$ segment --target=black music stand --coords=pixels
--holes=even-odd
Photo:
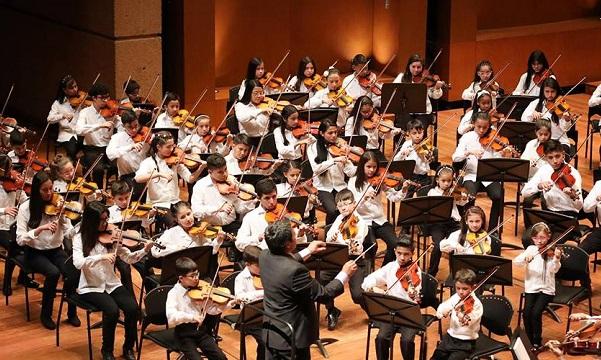
[[[500,135],[508,138],[510,144],[512,144],[518,151],[523,152],[527,143],[531,140],[536,138],[536,125],[534,122],[512,121],[506,121],[503,126],[499,132]]]
[[[394,90],[396,88],[396,93],[387,111],[395,114],[395,126],[405,129],[409,118],[408,114],[415,113],[426,113],[427,86],[424,84],[402,83],[384,83],[382,89],[381,104],[388,104]],[[426,129],[429,124],[424,124]]]
[[[299,110],[299,120],[309,121],[311,123],[316,122],[320,122],[327,118],[331,120],[336,123],[338,115],[338,108],[316,108],[312,109],[307,109]]]
[[[450,219],[453,206],[453,198],[449,196],[425,196],[406,199],[402,200],[399,211],[399,224],[407,226],[416,225],[422,225],[425,229],[429,225],[439,223],[446,222]],[[427,268],[427,260],[424,256],[423,265],[423,269]],[[421,250],[418,243],[418,251],[417,255],[420,256]],[[424,239],[424,250],[426,249]]]
[[[407,327],[422,331],[426,331],[426,327],[423,320],[419,305],[417,303],[393,296],[383,294],[368,292],[364,292],[363,297],[365,301],[365,307],[368,317],[371,322],[379,322],[388,323],[393,327]],[[369,351],[371,330],[372,326],[368,325],[366,360],[369,356]],[[393,355],[394,341],[390,341],[389,359],[393,360]]]
[[[309,97],[309,93],[305,92],[285,92],[283,93],[278,93],[266,95],[268,97],[274,100],[287,101],[293,105],[297,105],[302,106],[305,104]]]
[[[499,212],[500,218],[498,223],[502,223],[504,218],[505,192],[504,186],[506,182],[527,182],[530,168],[530,163],[528,160],[507,158],[493,158],[491,159],[482,159],[478,160],[477,175],[476,181],[488,181],[501,183],[502,206]],[[501,247],[507,247],[513,249],[522,249],[519,246],[501,242]],[[502,239],[503,227],[498,230],[499,239]],[[492,223],[492,218],[488,220]],[[516,216],[516,225],[518,220]]]
[[[534,100],[539,98],[535,96],[517,95],[507,95],[509,96],[498,98],[496,100],[496,104],[502,104],[496,108],[499,113],[507,114],[512,108],[514,103],[518,103],[517,104],[512,114],[511,118],[520,120],[524,111],[530,103]]]
[[[315,271],[315,278],[320,282],[320,273],[322,270],[339,271],[348,260],[348,246],[340,244],[327,243],[324,250],[316,254],[312,254],[311,257],[303,264],[310,270]],[[328,358],[328,354],[325,348],[324,343],[321,338],[316,341],[316,344],[324,357]],[[297,245],[296,250],[299,251],[306,248],[310,243],[301,243]],[[316,304],[317,310],[317,318],[320,319],[320,305],[318,301]]]
[[[300,214],[304,217],[304,215],[308,200],[308,196],[292,196],[288,202],[287,209],[291,212],[296,212]],[[288,199],[287,197],[277,199],[278,203],[285,204]]]
[[[209,274],[210,260],[213,250],[213,246],[200,246],[181,250],[165,256],[162,260],[160,281],[160,285],[171,285],[177,283],[178,279],[178,276],[175,270],[175,263],[178,258],[183,257],[188,257],[196,262],[199,273],[199,279]]]
[[[517,327],[513,332],[511,339],[510,348],[512,354],[513,360],[536,360],[537,356],[532,352],[532,345],[528,337],[522,327]]]
[[[524,214],[524,224],[526,229],[539,222],[543,222],[548,225],[553,234],[562,233],[572,226],[578,228],[579,224],[578,219],[566,215],[546,210],[526,208],[523,210]]]
[[[264,309],[263,304],[263,299],[259,299],[244,305],[242,309],[238,315],[238,318],[235,324],[235,328],[240,331],[240,352],[241,356],[240,359],[246,358],[246,338],[248,329],[252,328],[256,328],[258,326],[262,326],[263,320],[263,313],[261,312]]]
[[[352,137],[350,136],[342,136],[340,137],[348,143],[349,143],[349,146],[353,146],[363,148],[361,149],[366,149],[367,141],[367,136],[365,135],[353,135]]]
[[[241,177],[243,181],[243,182],[255,186],[258,181],[265,178],[267,176],[260,174],[241,174],[239,175],[234,175],[234,177],[239,181]]]
[[[266,134],[261,143],[261,147],[257,153],[263,154],[261,153],[267,153],[271,154],[274,158],[278,158],[278,153],[273,132],[269,132],[271,133]],[[258,137],[249,137],[249,142],[251,146],[255,148],[253,151],[256,151],[256,147],[258,146],[261,138],[260,136]]]
[[[512,271],[512,260],[500,256],[473,254],[455,254],[450,257],[450,268],[453,275],[459,270],[464,269],[468,269],[473,270],[476,274],[478,282],[485,277],[491,269],[497,266],[500,266],[498,270],[486,281],[486,284],[506,286],[512,286],[513,282]]]

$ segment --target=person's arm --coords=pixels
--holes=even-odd
[[[452,161],[455,162],[460,162],[467,159],[468,154],[467,149],[467,144],[468,140],[467,135],[463,135],[460,139],[458,144],[453,154],[452,155]]]
[[[516,87],[512,94],[513,95],[523,95],[524,93],[524,86],[527,73],[523,73],[525,74],[522,74]]]
[[[524,198],[529,197],[541,191],[538,187],[538,186],[543,179],[542,178],[541,170],[540,170],[536,172],[536,173],[525,185],[521,193]]]
[[[65,119],[65,115],[61,108],[60,104],[56,101],[54,101],[52,105],[48,115],[47,118],[48,123],[53,124],[57,123],[64,119]]]
[[[601,193],[601,181],[597,181],[592,189],[583,202],[583,211],[587,213],[591,213],[595,211],[599,202],[597,199]]]
[[[332,168],[334,163],[334,159],[328,159],[320,163],[316,163],[315,158],[317,154],[317,144],[315,143],[308,147],[307,156],[314,174],[322,173],[324,170]]]
[[[443,94],[443,92],[442,88],[440,88],[436,89],[435,86],[431,86],[433,87],[428,88],[428,96],[432,99],[436,100],[441,98]]]
[[[599,85],[595,90],[591,96],[588,102],[589,107],[593,107],[601,105],[601,85]]]
[[[463,135],[468,132],[472,130],[474,126],[473,125],[471,121],[471,120],[473,114],[473,110],[470,110],[466,112],[466,113],[462,118],[459,125],[458,124],[457,132],[461,135]]]
[[[20,206],[19,209],[16,220],[17,222],[16,239],[18,246],[23,246],[28,244],[32,242],[37,236],[34,229],[29,230],[28,226],[29,216],[30,218],[29,210],[29,206]]]
[[[97,124],[92,125],[87,123],[87,111],[79,114],[75,129],[76,135],[84,136],[97,130],[101,128],[107,128],[107,122],[101,122]]]
[[[245,216],[242,221],[241,227],[238,231],[235,243],[236,246],[242,253],[246,247],[250,245],[259,245],[260,241],[259,234],[254,234],[252,228],[251,219],[247,216]]]
[[[453,305],[451,301],[452,301],[457,297],[453,296],[452,297],[441,303],[438,307],[436,312],[436,316],[440,319],[444,318],[444,317],[448,316],[453,309]]]
[[[241,103],[236,103],[235,108],[236,117],[240,123],[244,123],[249,122],[257,118],[257,117],[260,113],[264,112],[264,110],[251,108],[251,107]]]
[[[275,144],[280,158],[292,157],[296,155],[296,151],[295,146],[290,141],[288,145],[284,145],[284,136],[282,135],[281,128],[277,128],[273,131]]]
[[[456,251],[458,246],[459,246],[458,239],[460,233],[461,232],[457,231],[448,236],[448,237],[442,240],[441,241],[439,245],[442,252],[449,253]]]
[[[291,286],[294,293],[303,298],[309,297],[313,301],[322,303],[328,300],[330,300],[340,295],[344,292],[344,284],[348,279],[348,275],[345,280],[340,280],[339,276],[342,272],[334,279],[324,286],[311,276],[309,270],[303,266],[297,268],[295,272],[292,276],[292,282]]]
[[[385,288],[387,284],[386,281],[386,267],[382,267],[365,277],[361,285],[362,289],[365,291],[369,291],[375,287]]]
[[[112,136],[106,149],[106,154],[109,160],[113,161],[124,156],[126,154],[130,152],[134,151],[135,145],[129,144],[123,144],[122,139],[121,141],[121,136],[117,135]]]
[[[92,255],[84,256],[83,252],[81,234],[77,234],[73,240],[73,264],[77,269],[81,270],[84,266],[91,267],[95,263],[102,260],[104,256],[103,254]]]
[[[185,323],[193,323],[197,322],[197,318],[196,314],[191,314],[184,311],[179,310],[178,301],[182,301],[176,297],[180,294],[174,294],[170,292],[167,297],[166,306],[165,304],[166,315],[169,324],[173,326]]]
[[[575,183],[573,187],[573,189],[577,191],[577,198],[573,200],[572,199],[572,204],[575,210],[578,211],[583,208],[582,186],[582,179],[580,174],[578,170],[574,168],[572,168],[572,174],[575,179]]]
[[[538,100],[533,100],[527,107],[522,114],[521,121],[528,122],[532,122],[534,121],[533,114],[535,111],[536,106],[538,102]]]
[[[221,201],[216,201],[216,199],[210,199],[209,194],[201,187],[202,183],[198,183],[194,185],[193,193],[191,201],[191,207],[194,217],[201,220],[207,217],[214,215],[222,208],[223,204]]]

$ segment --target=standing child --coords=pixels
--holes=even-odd
[[[79,89],[76,81],[74,77],[70,75],[66,75],[59,82],[57,93],[48,115],[47,118],[48,123],[53,124],[57,123],[59,128],[57,142],[59,146],[63,147],[67,155],[74,162],[78,151],[78,141],[75,128],[80,109],[74,108],[70,103],[70,98],[78,96]]]

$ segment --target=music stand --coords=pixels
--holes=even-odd
[[[405,129],[409,119],[408,115],[412,113],[426,113],[427,86],[421,83],[417,84],[409,83],[384,83],[382,89],[381,104],[387,104],[395,88],[396,89],[396,93],[387,111],[395,114],[395,126]],[[424,124],[426,129],[429,124]]]
[[[546,210],[525,208],[524,210],[524,224],[526,229],[531,227],[534,223],[542,222],[546,223],[549,227],[552,233],[562,233],[572,226],[578,227],[579,223],[577,219],[566,215]]]
[[[342,139],[346,141],[349,145],[350,146],[361,147],[359,148],[365,149],[367,144],[367,136],[365,135],[353,135],[352,137],[350,136],[341,136]]]
[[[320,122],[327,118],[331,120],[335,123],[337,121],[338,113],[338,108],[315,108],[313,109],[307,109],[299,110],[299,119],[302,120],[307,121],[311,123],[316,122]]]
[[[511,109],[516,102],[517,104],[512,114],[511,118],[520,120],[524,111],[530,103],[539,98],[535,96],[519,95],[507,95],[509,96],[499,98],[495,101],[499,104],[503,102],[496,110],[500,113],[507,114]]]
[[[454,201],[453,197],[447,196],[425,196],[401,200],[399,211],[399,224],[407,226],[414,225],[421,225],[425,228],[429,225],[439,223],[446,222],[450,219]],[[423,264],[426,269],[427,262],[426,257],[424,257]],[[421,249],[418,245],[418,257],[421,253]],[[426,247],[424,242],[424,250]]]
[[[262,311],[264,310],[263,299],[259,299],[244,305],[238,315],[238,318],[235,324],[235,328],[240,331],[240,352],[241,356],[240,359],[246,358],[246,343],[247,329],[254,328],[258,326],[262,326],[263,322],[263,315]]]
[[[522,327],[517,327],[514,331],[511,338],[510,349],[514,360],[536,360],[537,356],[532,352],[532,345],[525,332]]]
[[[491,159],[482,159],[478,160],[477,173],[476,181],[481,181],[500,182],[501,186],[501,192],[502,206],[499,212],[500,217],[497,222],[502,224],[504,217],[505,193],[504,186],[506,182],[527,182],[530,168],[530,164],[529,160],[505,158],[493,158]],[[513,249],[522,249],[518,245],[501,242],[501,247],[507,247]],[[503,227],[498,230],[499,239],[502,239]],[[492,218],[488,220],[492,223]],[[516,224],[518,219],[516,218]]]
[[[423,320],[419,305],[417,303],[393,296],[369,292],[363,292],[363,297],[365,301],[365,307],[369,320],[373,322],[378,322],[389,323],[391,327],[407,327],[422,331],[426,331],[426,327]],[[372,326],[368,324],[366,359],[369,354],[371,328]],[[393,360],[393,353],[394,341],[390,341],[389,359]]]
[[[209,273],[209,264],[213,249],[213,246],[199,246],[181,250],[170,254],[163,258],[161,268],[160,285],[170,285],[175,284],[178,280],[178,276],[175,270],[176,269],[175,264],[176,260],[181,257],[188,257],[196,262],[199,273],[199,277],[201,278]]]
[[[139,116],[138,117],[139,123],[144,126],[146,126],[152,119],[152,113],[144,112],[140,112]],[[147,103],[133,103],[132,106],[139,109],[147,110],[151,112],[155,109],[156,105],[155,104]]]
[[[304,216],[304,215],[308,200],[308,196],[293,196],[292,198],[291,196],[287,206],[288,211],[292,212],[296,212]],[[285,204],[288,199],[289,198],[285,197],[283,198],[279,198],[277,199],[278,203]]]
[[[405,179],[410,179],[413,175],[415,167],[415,160],[403,160],[399,161],[392,161],[390,167],[389,172],[400,172]],[[390,212],[392,212],[392,217],[395,229],[398,224],[394,219],[396,219],[396,204],[386,199],[387,203],[387,218],[390,219]],[[388,161],[380,161],[379,164],[380,168],[384,168],[388,165]]]
[[[261,148],[259,150],[258,154],[267,153],[271,154],[275,158],[278,158],[278,153],[273,132],[269,132],[271,133],[266,134],[261,144]],[[256,148],[259,144],[261,137],[249,137],[249,142],[252,147],[254,147],[256,152]]]
[[[265,178],[266,176],[262,174],[240,174],[238,175],[234,175],[234,176],[239,182],[240,178],[242,178],[244,182],[252,185],[255,186],[258,181]]]
[[[486,284],[506,286],[512,286],[513,282],[512,271],[512,260],[500,256],[473,254],[455,254],[450,257],[450,268],[453,275],[459,270],[464,269],[469,269],[474,271],[477,277],[477,281],[479,281],[486,276],[491,269],[497,266],[500,266],[498,270],[486,281]]]
[[[303,106],[309,98],[309,93],[305,92],[287,92],[283,93],[279,93],[266,95],[266,96],[274,100],[278,100],[283,101],[289,101],[292,105],[296,105]]]
[[[505,123],[499,132],[500,135],[508,138],[510,144],[512,144],[518,151],[523,152],[527,143],[532,139],[536,138],[536,125],[534,122],[512,121],[506,121]]]

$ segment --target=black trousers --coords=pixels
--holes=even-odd
[[[554,296],[541,293],[525,293],[525,301],[523,313],[524,327],[527,335],[533,345],[542,345],[542,319],[543,311]]]
[[[122,260],[118,257],[117,258],[115,265],[119,272],[122,285],[134,295],[133,288],[133,284],[131,272],[131,266]]]
[[[125,339],[123,345],[123,349],[133,349],[137,335],[137,322],[139,314],[135,298],[129,290],[122,286],[120,286],[111,293],[104,292],[100,293],[95,292],[91,293],[82,294],[80,298],[90,303],[102,311],[102,351],[106,353],[113,353],[115,338],[115,331],[119,317],[120,308],[124,314],[124,319]]]
[[[204,356],[211,360],[227,360],[226,356],[218,346],[212,334],[211,330],[204,323],[200,327],[195,323],[184,323],[176,326],[174,332],[175,338],[180,348],[188,360],[201,360],[201,355],[196,348],[200,348]]]
[[[415,359],[415,344],[414,340],[417,330],[406,327],[391,326],[389,323],[381,322],[376,322],[380,330],[375,340],[376,353],[378,360],[388,360],[389,356],[390,344],[394,339],[396,332],[399,332],[401,336],[401,352],[404,360]]]
[[[354,303],[359,305],[363,308],[365,307],[361,285],[364,279],[371,271],[371,265],[369,260],[361,259],[356,262],[358,267],[357,271],[349,278],[349,286],[352,299]],[[320,271],[320,281],[322,284],[326,284],[333,280],[339,271],[331,270],[326,271]],[[328,311],[333,310],[334,306],[334,299],[332,298],[324,303]],[[350,255],[349,259],[357,258]]]
[[[24,251],[25,255],[25,263],[33,272],[41,274],[45,276],[42,292],[42,302],[41,317],[52,317],[54,299],[56,295],[58,281],[62,273],[64,277],[67,271],[65,263],[68,257],[63,248],[58,248],[47,250],[39,250],[26,246]],[[68,313],[70,318],[76,314],[76,307],[69,303]],[[75,289],[67,288],[62,289],[68,294],[73,292]]]
[[[267,351],[267,360],[287,360],[291,359],[291,350],[282,350],[270,348],[268,346]],[[295,360],[311,360],[310,347],[304,348],[296,349],[295,356]]]
[[[590,233],[585,239],[580,242],[579,247],[590,255],[596,252],[601,251],[601,229],[597,228]]]
[[[325,224],[328,225],[333,223],[339,214],[339,212],[336,206],[335,197],[338,191],[334,190],[330,192],[319,190],[318,193],[318,198],[322,205],[326,213],[326,219]]]
[[[66,155],[70,158],[74,165],[76,162],[76,156],[79,150],[79,143],[77,137],[72,137],[71,139],[65,142],[57,142],[57,145],[61,147],[65,150]]]
[[[13,257],[20,251],[21,251],[17,244],[11,241],[11,235],[10,231],[4,230],[0,230],[0,247],[4,248],[7,252],[7,257],[9,258]],[[5,295],[10,293],[12,284],[12,276],[15,266],[14,262],[11,261],[5,260],[5,265],[3,281],[3,292]],[[25,276],[21,271],[20,277]]]
[[[377,241],[377,237],[381,239],[385,242],[387,247],[385,255],[382,266],[383,266],[389,262],[395,260],[396,256],[394,250],[398,238],[394,232],[394,227],[388,222],[383,223],[385,224],[379,225],[373,221],[372,224],[369,228],[368,234],[364,246],[365,249]],[[375,254],[377,246],[372,253]]]
[[[492,202],[491,209],[488,220],[489,224],[488,229],[491,230],[497,226],[499,222],[499,217],[503,209],[503,205],[502,192],[501,184],[497,182],[492,183],[486,187],[480,182],[476,182],[467,180],[463,182],[463,186],[467,189],[469,193],[475,195],[479,191],[485,191]]]
[[[262,337],[263,330],[262,325],[257,325],[259,326],[254,326],[250,327],[245,330],[246,334],[250,335],[254,338],[257,343],[256,356],[256,360],[264,360],[266,357],[265,343]]]
[[[84,149],[84,155],[82,161],[84,171],[87,171],[92,164],[101,154],[103,155],[100,161],[94,168],[92,175],[93,182],[95,182],[99,187],[103,187],[103,182],[105,171],[107,172],[107,179],[111,174],[116,173],[117,168],[114,163],[110,161],[106,155],[106,147],[101,147],[85,145],[83,151]]]
[[[443,337],[441,342],[436,349],[431,358],[431,360],[463,360],[467,358],[473,351],[475,347],[476,340],[462,340],[451,337],[447,332]]]
[[[448,237],[451,233],[459,229],[460,229],[460,223],[455,220],[451,220],[446,222],[437,224],[429,225],[427,229],[431,236],[432,240],[435,245],[432,251],[430,256],[428,273],[433,276],[437,274],[441,257],[440,244],[441,240]]]

